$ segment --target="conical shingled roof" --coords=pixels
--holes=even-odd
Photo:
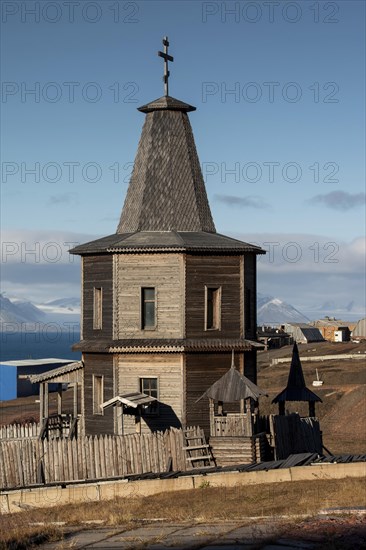
[[[285,389],[272,400],[272,403],[276,403],[286,401],[297,401],[316,402],[314,401],[323,402],[317,395],[307,388],[305,382],[297,344],[294,343],[291,364],[287,385]]]
[[[260,396],[268,396],[266,392],[264,391],[242,374],[235,368],[234,361],[232,361],[232,364],[229,370],[223,376],[207,389],[205,393],[197,400],[197,402],[204,397],[207,397],[224,403],[233,403],[244,399],[251,398],[257,401]]]
[[[215,233],[215,228],[210,209],[192,131],[187,112],[194,110],[194,107],[168,96],[154,101],[140,108],[142,112],[147,113],[135,160],[134,167],[117,232],[119,234],[141,231],[178,231]]]

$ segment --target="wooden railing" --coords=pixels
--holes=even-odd
[[[40,430],[40,438],[42,439],[46,438],[69,437],[76,437],[77,418],[74,419],[72,414],[54,414],[45,419]]]
[[[61,415],[53,414],[41,424],[37,423],[19,424],[13,424],[4,426],[0,426],[0,440],[27,439],[41,437],[41,438],[76,437],[77,425],[77,419],[74,419],[72,415],[65,414]]]
[[[248,415],[244,413],[229,413],[225,416],[214,416],[214,424],[211,428],[211,437],[217,437],[224,436],[222,437],[237,436],[251,436],[253,431],[252,428],[252,421],[251,414],[248,418]]]

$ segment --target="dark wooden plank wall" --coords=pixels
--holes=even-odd
[[[248,378],[254,383],[256,384],[257,382],[257,370],[256,351],[247,351],[249,352],[244,352],[244,375]]]
[[[186,255],[186,338],[220,338],[225,337],[240,338],[240,256],[204,256]],[[205,314],[205,286],[222,287],[221,314],[221,330],[204,330]]]
[[[114,434],[114,421],[113,408],[106,409],[103,415],[93,414],[93,374],[104,376],[104,400],[106,401],[114,397],[113,392],[113,354],[99,354],[83,353],[84,369],[84,403],[85,425],[85,435],[110,434]]]
[[[83,258],[83,339],[93,339],[112,338],[113,316],[113,255],[101,255],[99,256],[87,256]],[[93,302],[94,298],[93,291],[94,287],[102,287],[102,329],[93,329]]]
[[[196,400],[215,382],[227,372],[231,365],[231,353],[227,353],[205,354],[202,353],[198,354],[186,354],[186,425],[198,425],[204,429],[207,436],[209,436],[209,403],[208,398],[203,398],[196,404]],[[224,410],[228,412],[240,412],[240,403],[235,404],[224,404]],[[239,368],[241,353],[235,354],[235,365]]]
[[[245,311],[249,306],[250,318],[249,326],[245,325],[245,329],[244,333],[246,339],[256,340],[256,319],[257,315],[256,288],[256,255],[252,253],[248,253],[244,255],[244,322],[245,324],[246,315]],[[249,290],[249,296],[250,304],[246,303],[248,298],[248,292]]]

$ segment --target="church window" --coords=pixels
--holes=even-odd
[[[103,415],[103,410],[101,406],[104,401],[104,376],[97,375],[93,375],[93,414],[98,414]]]
[[[220,330],[221,326],[221,287],[205,287],[205,326],[206,330]]]
[[[94,287],[93,304],[93,329],[102,329],[102,288],[100,288]]]
[[[252,327],[252,322],[251,324],[252,318],[252,311],[251,302],[252,298],[251,295],[251,291],[249,288],[245,288],[245,298],[244,302],[245,318],[245,330],[247,331],[251,329]]]
[[[156,295],[155,288],[149,287],[143,287],[141,295],[141,322],[141,329],[154,329],[156,326]]]

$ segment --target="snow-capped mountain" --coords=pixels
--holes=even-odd
[[[80,322],[80,299],[74,298],[57,299],[43,304],[33,304],[32,302],[13,297],[8,298],[1,294],[0,297],[0,330],[16,332],[25,328],[28,329],[28,326],[34,330],[42,330],[46,326],[48,330],[63,330],[70,326],[70,323],[77,328]]]
[[[33,304],[31,302],[15,299],[11,300],[0,293],[0,324],[9,323],[15,323],[19,324],[41,322],[45,322],[45,314]]]
[[[257,325],[267,325],[272,326],[280,324],[293,322],[300,323],[308,323],[309,319],[299,311],[291,305],[277,298],[263,295],[258,292],[257,299]]]
[[[28,301],[11,298],[11,300],[0,294],[0,323],[43,323],[56,322],[60,323],[69,319],[79,323],[80,311],[80,299],[75,297],[57,299],[43,303],[35,305]],[[298,322],[305,323],[309,322],[309,318],[304,315],[290,304],[276,298],[258,293],[257,300],[257,325],[276,325],[288,322]]]

